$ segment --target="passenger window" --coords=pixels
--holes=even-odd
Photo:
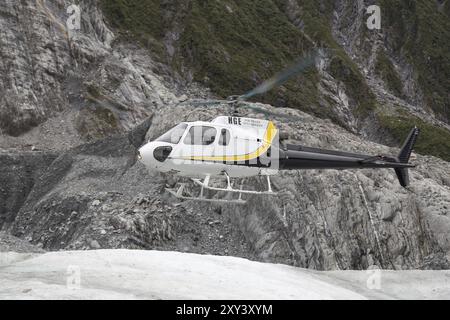
[[[221,132],[219,141],[219,145],[224,146],[228,146],[231,138],[231,134],[230,134],[229,130],[225,129],[222,129]]]
[[[189,131],[184,140],[184,143],[188,145],[209,145],[213,143],[214,143],[217,132],[217,131],[214,127],[200,126],[194,126],[189,129]]]

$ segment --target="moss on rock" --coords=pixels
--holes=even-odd
[[[380,76],[385,83],[388,89],[397,96],[402,97],[403,95],[403,87],[402,82],[399,76],[395,70],[394,66],[387,56],[384,50],[380,50],[378,53],[375,68],[377,75]]]
[[[436,1],[424,0],[380,0],[383,20],[383,27],[387,36],[388,45],[393,48],[395,53],[405,57],[412,65],[416,73],[417,80],[421,87],[425,96],[426,104],[446,121],[450,122],[450,96],[447,91],[450,86],[450,20],[444,11],[439,9],[439,5]]]
[[[117,118],[113,112],[107,108],[99,105],[92,105],[81,110],[77,116],[75,126],[80,135],[87,141],[92,141],[100,139],[110,135],[120,133],[120,124]]]
[[[374,95],[368,86],[363,77],[354,65],[348,62],[346,58],[339,55],[336,55],[332,60],[330,64],[330,71],[333,76],[344,83],[350,97],[354,99],[358,107],[357,108],[356,113],[362,117],[368,116],[370,112],[376,110],[376,100]]]
[[[421,131],[416,144],[415,149],[418,153],[439,157],[447,161],[450,161],[450,131],[432,125],[415,116],[402,112],[396,115],[388,115],[381,113],[377,114],[378,119],[383,128],[386,128],[392,136],[399,144],[403,142],[412,128],[416,125]]]

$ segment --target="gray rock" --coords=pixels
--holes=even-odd
[[[94,200],[92,203],[93,206],[99,206],[101,204],[100,200]]]
[[[52,162],[56,159],[57,154],[49,152],[4,152],[0,151],[0,186],[6,186],[0,189],[0,230],[9,226],[15,219],[17,213],[24,203],[34,185]]]
[[[91,245],[89,246],[93,249],[101,249],[101,247],[98,241],[94,240],[92,240],[89,245]]]
[[[28,242],[8,234],[0,231],[0,252],[6,252],[29,253],[41,253],[46,252],[41,247],[37,245],[33,245]]]

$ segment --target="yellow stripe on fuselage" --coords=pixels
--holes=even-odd
[[[272,142],[276,135],[278,131],[272,121],[269,121],[263,140],[263,144],[255,151],[251,153],[242,155],[220,156],[196,156],[184,157],[184,159],[203,161],[224,161],[228,162],[237,161],[237,162],[246,161],[258,158],[268,150],[272,144]]]

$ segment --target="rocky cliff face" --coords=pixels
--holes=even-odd
[[[0,158],[2,173],[0,177],[0,230],[10,224],[14,222],[15,218],[14,213],[18,211],[23,204],[36,182],[58,155],[46,152],[32,152],[14,153],[0,152]]]
[[[103,248],[147,248],[241,256],[257,260],[284,263],[317,269],[365,269],[374,265],[385,268],[449,268],[447,258],[450,251],[448,233],[450,222],[448,215],[450,204],[450,165],[433,157],[417,156],[418,167],[411,172],[412,184],[409,189],[400,188],[392,170],[333,171],[296,171],[283,173],[274,179],[274,188],[280,193],[280,197],[266,198],[250,197],[246,206],[226,205],[220,206],[194,202],[177,203],[164,192],[164,187],[180,181],[174,177],[147,171],[136,159],[135,150],[149,137],[155,136],[175,122],[200,118],[209,120],[225,110],[199,110],[195,107],[167,106],[168,113],[158,114],[127,135],[118,135],[90,144],[81,146],[60,155],[39,178],[27,198],[14,215],[14,222],[8,229],[10,233],[48,250]],[[295,115],[285,109],[277,109],[276,123],[297,143],[362,152],[396,154],[398,150],[367,142],[330,123],[299,112]],[[258,191],[266,187],[264,179],[254,178],[246,180],[246,185]],[[259,107],[274,111],[270,106],[259,105]],[[286,122],[288,113],[294,121]],[[199,192],[191,185],[191,192]]]
[[[79,4],[82,11],[80,30],[68,30],[66,23],[70,16],[65,12],[72,3],[68,1],[38,1],[26,2],[6,1],[0,6],[1,14],[0,54],[2,58],[0,118],[0,128],[5,136],[20,136],[16,139],[9,138],[3,145],[10,146],[16,142],[20,145],[24,138],[21,134],[49,119],[60,117],[59,122],[64,122],[64,130],[55,130],[53,124],[26,137],[33,143],[40,145],[39,140],[52,140],[51,136],[57,135],[60,140],[70,142],[73,146],[76,140],[89,140],[119,132],[136,124],[149,115],[152,109],[175,100],[174,90],[169,90],[163,77],[155,76],[154,69],[164,68],[154,62],[145,50],[131,44],[120,44],[114,43],[115,36],[105,24],[104,19],[95,2],[82,0]],[[51,145],[44,145],[47,150]]]
[[[374,1],[306,1],[294,0],[234,1],[86,1],[76,1],[82,12],[81,31],[66,30],[67,8],[73,2],[64,0],[7,1],[0,4],[0,149],[0,228],[48,250],[102,248],[153,248],[241,256],[264,261],[279,262],[320,269],[362,269],[375,265],[386,268],[448,268],[450,221],[450,168],[448,163],[428,154],[450,159],[448,117],[438,106],[448,98],[441,89],[449,78],[433,78],[437,67],[448,73],[448,63],[442,57],[448,56],[448,30],[431,32],[421,11],[446,26],[449,3],[417,1],[417,8],[396,0],[403,23],[394,25],[392,16],[382,8],[387,27],[375,32],[365,29],[365,8]],[[417,169],[412,171],[412,187],[407,190],[398,187],[393,171],[338,172],[334,171],[285,172],[275,179],[275,187],[284,195],[276,199],[251,198],[245,207],[213,206],[189,202],[177,204],[163,192],[164,187],[178,182],[177,178],[147,172],[135,159],[135,150],[147,139],[157,136],[181,120],[208,120],[228,110],[176,105],[187,99],[243,93],[315,46],[323,52],[314,69],[260,98],[280,108],[259,106],[274,111],[276,124],[289,134],[292,142],[321,147],[373,153],[397,153],[396,149],[373,143],[366,140],[397,146],[413,124],[422,127],[422,138],[418,142]],[[261,188],[265,181],[254,179],[246,182],[252,187]],[[423,44],[423,50],[411,50],[427,37],[435,40]],[[413,32],[406,42],[399,42],[399,34]],[[431,91],[427,83],[434,83],[435,91]],[[424,61],[429,70],[420,67]]]
[[[41,146],[43,140],[50,141],[44,148],[74,146],[79,141],[90,141],[131,128],[153,111],[179,99],[209,95],[208,88],[215,95],[224,97],[245,92],[312,49],[321,47],[322,53],[316,68],[257,99],[277,106],[295,108],[323,118],[328,118],[355,133],[363,134],[371,140],[392,145],[401,142],[413,124],[420,125],[428,141],[417,146],[419,152],[449,159],[448,82],[448,4],[423,0],[417,2],[401,1],[379,3],[382,10],[382,29],[368,31],[366,9],[374,1],[316,1],[304,0],[224,1],[132,0],[126,1],[75,1],[81,11],[81,30],[68,30],[66,23],[71,16],[66,12],[72,1],[41,0],[28,2],[6,1],[1,6],[0,34],[1,76],[0,130],[4,133],[0,141],[3,147],[24,145],[24,140]],[[45,122],[54,120],[46,128]]]

